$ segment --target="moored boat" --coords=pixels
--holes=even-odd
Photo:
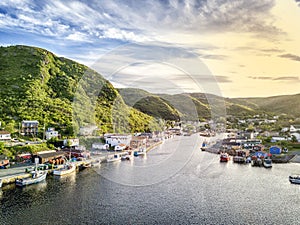
[[[16,186],[24,186],[32,184],[38,183],[45,180],[47,175],[47,171],[39,171],[35,170],[37,171],[33,171],[29,174],[31,174],[31,177],[21,179],[17,179],[16,182]]]
[[[134,156],[136,156],[145,155],[146,153],[146,148],[141,148],[137,151],[134,151]]]
[[[259,167],[263,165],[263,161],[262,158],[256,156],[252,156],[251,161],[251,166],[258,166]]]
[[[300,174],[293,174],[295,175],[290,175],[289,177],[289,181],[292,183],[296,184],[300,184]]]
[[[220,156],[220,162],[228,162],[230,159],[229,155],[226,153],[221,153]]]
[[[114,162],[122,160],[121,159],[121,158],[119,154],[114,154],[114,156],[113,157],[109,157],[107,158],[107,162]]]
[[[207,142],[205,140],[202,144],[201,149],[202,151],[206,151],[207,147]]]
[[[272,166],[272,160],[269,158],[265,158],[263,161],[263,166],[266,168],[271,168]]]
[[[56,169],[53,171],[53,175],[60,176],[61,176],[72,173],[76,171],[76,165],[73,163],[67,163],[61,168]]]
[[[121,159],[124,160],[130,160],[134,157],[133,156],[132,152],[128,152],[128,153],[122,156]]]

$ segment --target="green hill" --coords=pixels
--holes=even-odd
[[[81,64],[65,58],[59,57],[44,49],[33,47],[18,45],[20,46],[0,47],[0,75],[1,79],[0,86],[0,121],[4,124],[15,123],[15,128],[21,120],[39,120],[41,128],[45,123],[45,127],[54,127],[59,130],[65,135],[73,135],[78,132],[79,127],[87,125],[94,122],[99,126],[102,132],[113,131],[142,131],[149,130],[151,126],[158,126],[152,117],[142,113],[126,105],[114,87],[98,73]]]

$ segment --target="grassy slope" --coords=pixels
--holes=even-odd
[[[68,59],[59,57],[44,49],[26,46],[12,46],[8,47],[0,47],[0,75],[1,79],[0,86],[0,121],[7,122],[13,120],[19,122],[22,120],[38,120],[41,125],[45,123],[47,127],[51,126],[62,130],[65,134],[70,135],[73,133],[73,128],[78,129],[79,126],[83,126],[92,122],[96,121],[103,131],[112,131],[115,121],[113,110],[115,106],[116,99],[121,98],[116,90],[112,85],[99,74],[85,66]],[[143,130],[149,126],[152,122],[152,118],[126,106],[122,99],[118,101],[119,114],[123,120],[122,123],[128,123],[127,130]],[[77,126],[73,127],[73,111],[76,116]],[[138,127],[130,127],[136,125],[132,120],[139,120]],[[77,101],[73,104],[74,96]],[[73,110],[73,105],[76,110]]]

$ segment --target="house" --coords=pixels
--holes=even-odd
[[[146,147],[147,143],[147,137],[135,136],[134,138],[133,136],[130,142],[130,145],[129,145],[131,149],[139,149],[141,147]]]
[[[121,144],[125,144],[123,145],[129,146],[130,144],[131,138],[132,140],[132,135],[128,134],[106,134],[104,135],[105,143],[110,145],[111,146],[115,146]]]
[[[27,136],[36,136],[38,133],[38,128],[39,122],[35,120],[31,121],[27,120],[23,120],[22,122],[21,129],[21,134]]]
[[[292,133],[291,136],[294,136],[297,140],[297,142],[300,142],[300,134],[298,133]]]
[[[8,158],[6,156],[0,155],[0,168],[7,168],[7,165],[8,167],[10,163]]]
[[[72,139],[67,139],[63,140],[63,145],[65,146],[72,147],[79,146],[79,139],[78,138],[74,138]]]
[[[7,141],[11,140],[11,134],[9,132],[1,130],[0,133],[0,141]]]
[[[271,143],[274,143],[278,141],[286,141],[287,139],[288,138],[277,136],[273,136],[271,139]]]
[[[48,140],[52,138],[55,138],[59,136],[58,131],[54,131],[56,130],[53,128],[48,128],[45,134],[46,138],[46,140]]]
[[[300,125],[290,125],[290,132],[300,132]]]

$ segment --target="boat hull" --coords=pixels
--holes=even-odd
[[[289,181],[294,184],[300,184],[300,175],[296,176],[289,176]]]
[[[59,176],[63,176],[74,172],[76,171],[76,167],[77,166],[73,165],[69,168],[63,168],[58,170],[54,170],[53,173],[53,175]]]
[[[38,183],[45,180],[47,175],[47,171],[43,171],[45,172],[41,175],[35,178],[30,177],[30,178],[21,179],[17,179],[16,182],[16,186],[25,186]]]

